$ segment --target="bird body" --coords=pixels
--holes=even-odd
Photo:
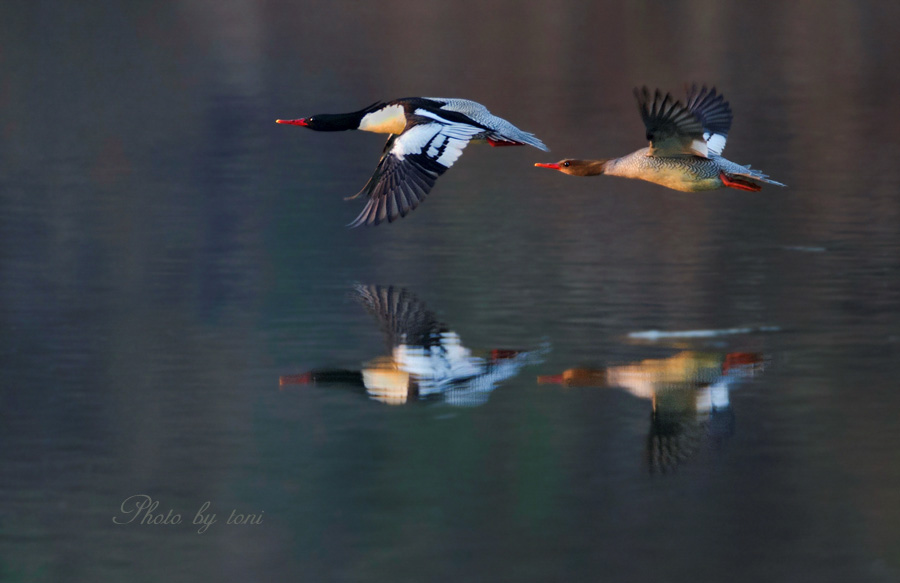
[[[598,160],[567,159],[551,164],[540,163],[535,166],[558,170],[571,175],[586,176],[603,174],[647,181],[680,191],[693,192],[713,190],[723,187],[752,191],[759,191],[763,183],[784,186],[757,170],[732,162],[721,156],[732,121],[732,113],[729,105],[717,91],[694,87],[688,92],[687,105],[673,99],[670,94],[663,95],[657,90],[652,97],[646,88],[635,91],[642,118],[651,145],[619,158]]]
[[[376,103],[356,112],[341,114],[323,114],[295,120],[275,120],[279,123],[298,125],[319,131],[335,131],[356,130],[390,134],[374,174],[360,192],[351,198],[367,195],[367,205],[350,226],[373,225],[403,217],[416,208],[430,191],[438,177],[454,164],[470,142],[487,142],[493,146],[510,145],[530,145],[546,151],[546,146],[532,134],[521,130],[506,120],[491,114],[485,106],[470,100],[450,98],[411,97]]]
[[[766,182],[771,182],[757,172],[728,160],[720,156],[703,157],[697,156],[671,156],[663,157],[651,155],[650,148],[643,148],[631,154],[615,159],[607,161],[603,173],[609,175],[643,180],[661,185],[671,189],[687,192],[694,192],[714,190],[725,186],[719,174],[724,173],[734,176],[745,175]]]

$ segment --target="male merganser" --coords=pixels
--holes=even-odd
[[[572,175],[587,176],[603,174],[645,180],[676,190],[690,192],[711,190],[726,187],[750,191],[760,191],[762,183],[786,186],[768,178],[764,173],[730,161],[721,156],[733,117],[728,102],[714,89],[708,90],[705,86],[698,90],[695,84],[688,92],[686,106],[667,93],[664,97],[657,89],[652,96],[646,87],[635,91],[641,116],[645,125],[650,146],[616,159],[588,160],[566,159],[550,164],[539,163],[534,166],[553,169]]]
[[[489,351],[476,351],[466,347],[458,334],[439,321],[437,315],[406,288],[374,285],[355,285],[354,296],[378,322],[384,336],[388,353],[367,361],[360,371],[341,369],[316,369],[302,374],[281,376],[279,385],[336,383],[364,388],[369,397],[388,404],[399,404],[414,401],[438,401],[457,406],[471,406],[483,404],[499,383],[517,374],[524,365],[538,361],[545,349],[527,350],[494,349]]]
[[[295,120],[276,120],[277,123],[298,125],[319,131],[359,130],[390,134],[375,172],[362,190],[350,199],[366,194],[369,200],[365,208],[349,226],[376,225],[385,220],[390,222],[416,208],[432,188],[437,178],[453,165],[470,141],[485,141],[494,146],[530,145],[545,151],[549,149],[532,134],[522,131],[507,121],[491,114],[482,104],[463,99],[412,97],[377,103],[358,111],[344,114],[322,114]]]

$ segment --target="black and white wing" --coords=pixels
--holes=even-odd
[[[360,214],[349,226],[376,225],[386,220],[390,222],[400,217],[404,217],[422,201],[432,188],[437,178],[453,165],[473,137],[484,132],[484,128],[446,120],[433,113],[418,109],[415,115],[411,116],[403,133],[389,138],[385,151],[373,175],[358,195],[367,194],[368,203]]]
[[[440,334],[448,330],[428,307],[413,294],[403,287],[356,284],[355,289],[356,299],[377,319],[384,334],[389,350],[401,344],[426,347],[439,344]]]
[[[675,99],[668,92],[664,95],[657,89],[652,95],[647,88],[634,89],[642,119],[647,131],[646,136],[650,143],[650,154],[656,156],[694,155],[703,157],[720,156],[725,146],[733,115],[729,105],[715,89],[708,89],[704,86],[699,90],[695,84],[689,89],[686,105]]]

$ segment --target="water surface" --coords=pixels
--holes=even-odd
[[[81,7],[64,3],[10,4],[0,11],[0,579],[12,581],[300,580],[321,581],[587,580],[896,581],[900,570],[898,430],[900,349],[900,183],[897,108],[900,9],[882,2],[834,2],[821,5],[687,1],[667,6],[607,2],[423,4],[397,1],[362,6],[354,3],[178,2]],[[274,123],[274,119],[353,110],[377,100],[411,95],[471,97],[545,141],[553,152],[471,145],[416,212],[395,224],[348,230],[362,204],[341,200],[361,189],[376,164],[383,138],[361,133],[320,134]],[[717,85],[736,112],[726,156],[761,169],[790,187],[689,195],[619,178],[579,179],[533,168],[533,162],[624,154],[644,145],[631,88],[644,84],[677,91],[690,80]],[[417,317],[392,319],[360,299],[359,289],[395,290]],[[159,503],[147,521],[125,500],[138,494]],[[291,383],[314,371],[343,371],[324,382]],[[399,321],[429,323],[398,342]],[[181,524],[151,524],[153,517],[179,514]],[[363,381],[365,371],[382,371],[381,384]]]

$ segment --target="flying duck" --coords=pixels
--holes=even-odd
[[[277,123],[298,125],[317,131],[334,131],[357,130],[389,134],[382,156],[373,175],[360,192],[349,199],[367,195],[368,203],[359,215],[349,226],[376,225],[385,220],[391,222],[416,208],[429,192],[437,179],[457,160],[470,141],[485,141],[493,146],[511,146],[530,145],[547,152],[546,146],[532,134],[522,131],[504,119],[493,115],[481,104],[463,99],[412,97],[376,103],[359,111],[341,114],[322,114],[296,120],[276,120]]]
[[[730,161],[721,156],[733,118],[729,104],[715,89],[699,88],[695,85],[688,90],[686,106],[667,93],[663,96],[658,89],[652,95],[647,88],[635,89],[635,95],[650,145],[620,158],[595,160],[564,159],[556,163],[539,163],[534,166],[558,170],[574,176],[589,176],[603,174],[643,180],[681,191],[689,192],[704,191],[727,187],[749,191],[760,191],[763,183],[786,186],[770,179],[764,173]]]

